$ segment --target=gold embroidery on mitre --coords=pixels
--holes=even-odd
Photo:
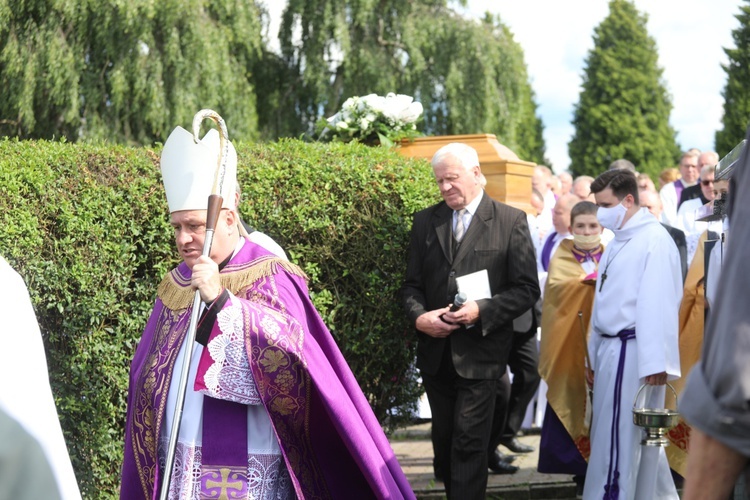
[[[259,280],[278,274],[280,268],[289,273],[307,279],[306,275],[300,267],[288,261],[271,256],[265,256],[246,264],[237,266],[228,265],[220,274],[221,285],[236,296],[240,291],[249,287]],[[191,305],[195,296],[195,292],[190,286],[190,281],[181,276],[176,269],[167,274],[158,286],[157,296],[167,308],[174,311],[184,309]]]

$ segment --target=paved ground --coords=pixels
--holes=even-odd
[[[514,464],[521,468],[515,475],[499,475],[490,473],[487,492],[487,498],[508,500],[525,499],[576,499],[575,486],[569,475],[542,474],[536,471],[538,454],[536,451],[528,454],[518,454]],[[419,499],[444,499],[444,485],[434,479],[432,467],[432,447],[429,438],[430,424],[426,423],[398,430],[391,437],[391,445],[414,491]],[[518,438],[521,442],[533,446],[537,451],[539,443],[539,435],[529,435]],[[500,447],[502,451],[510,454],[509,450]]]

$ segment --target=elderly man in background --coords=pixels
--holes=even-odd
[[[626,159],[621,158],[614,161],[609,165],[608,170],[626,170],[631,172],[637,175],[636,169],[633,163]]]
[[[710,222],[700,221],[696,219],[696,212],[704,205],[714,200],[714,186],[715,166],[709,165],[705,165],[701,170],[701,178],[698,186],[701,196],[685,200],[679,209],[675,226],[684,231],[687,240],[688,254],[689,261],[691,261],[697,247],[697,243],[700,236],[705,230],[710,229],[714,231],[720,232],[721,228],[721,221]]]
[[[580,201],[578,197],[573,194],[567,194],[560,197],[556,202],[553,213],[553,231],[549,233],[543,244],[542,249],[537,258],[537,268],[541,288],[543,289],[549,267],[550,260],[559,246],[561,241],[571,237],[569,232],[570,222],[570,213],[574,205]]]
[[[667,184],[660,190],[660,196],[662,200],[663,212],[663,222],[675,227],[682,191],[686,188],[695,185],[698,179],[698,158],[699,154],[696,152],[687,152],[682,155],[679,165],[679,170],[681,178]]]
[[[533,209],[532,213],[527,214],[527,219],[536,255],[540,251],[543,242],[549,230],[543,230],[539,228],[538,219],[544,208],[544,200],[542,195],[537,190],[532,188],[530,203]]]
[[[591,184],[594,180],[594,178],[589,176],[584,175],[575,178],[572,187],[572,193],[578,197],[580,201],[589,201],[594,202],[594,197],[590,189]]]
[[[547,167],[543,165],[537,165],[534,169],[532,179],[532,188],[536,190],[542,195],[544,203],[544,208],[537,218],[537,226],[545,235],[552,228],[552,214],[557,198],[552,190],[552,185],[551,181],[552,175],[552,171]]]
[[[564,171],[557,175],[557,176],[561,184],[561,194],[566,194],[571,192],[573,179],[570,173]]]
[[[638,185],[639,190],[648,190],[656,192],[656,188],[654,183],[652,179],[646,174],[642,173],[637,175],[637,179]]]

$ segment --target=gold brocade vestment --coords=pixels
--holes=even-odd
[[[550,263],[543,301],[539,366],[539,373],[548,385],[547,400],[583,457],[588,460],[590,452],[589,430],[586,420],[587,388],[585,377],[586,339],[592,312],[594,295],[594,285],[583,282],[587,274],[575,256],[573,240],[563,240]],[[578,314],[580,310],[582,316],[584,332]]]
[[[705,273],[704,250],[704,244],[707,239],[707,231],[704,231],[699,240],[697,248],[687,274],[679,314],[679,342],[681,378],[670,382],[679,397],[682,393],[687,376],[694,365],[700,359],[703,341],[704,331],[705,297],[704,277]],[[681,418],[677,426],[670,430],[667,435],[671,445],[665,448],[670,467],[684,477],[686,471],[688,444],[690,433],[690,426]],[[671,391],[667,389],[665,403],[666,407],[672,409],[677,408]]]

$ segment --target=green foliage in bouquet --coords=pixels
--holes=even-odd
[[[343,142],[357,141],[370,145],[378,144],[389,147],[401,140],[420,136],[416,124],[422,114],[423,110],[421,103],[414,101],[412,97],[401,94],[388,93],[385,97],[374,94],[370,94],[362,97],[355,96],[348,99],[344,102],[340,111],[326,120],[321,120],[319,124],[320,133],[319,140],[337,140]]]

